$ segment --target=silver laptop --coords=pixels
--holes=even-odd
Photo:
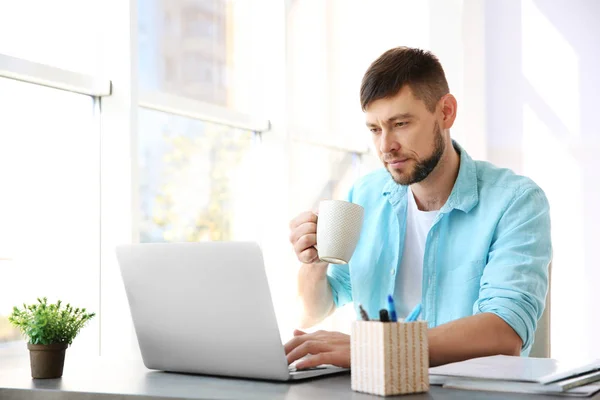
[[[144,363],[147,368],[166,371],[285,381],[348,371],[334,366],[322,366],[307,370],[298,370],[288,366],[276,319],[263,262],[262,252],[257,244],[244,242],[195,242],[191,243],[156,243],[125,245],[117,247],[117,255],[135,329]]]

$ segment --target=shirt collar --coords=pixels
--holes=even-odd
[[[460,163],[458,175],[450,195],[443,207],[440,210],[441,214],[449,212],[453,209],[459,209],[467,214],[478,202],[478,182],[477,177],[476,164],[463,148],[456,142],[456,141],[452,141],[453,145],[460,155]],[[407,192],[408,186],[396,184],[390,176],[389,181],[385,184],[382,191],[382,195],[387,196],[394,205],[399,202],[406,196]]]

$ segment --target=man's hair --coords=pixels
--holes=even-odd
[[[360,95],[361,106],[363,111],[374,101],[396,95],[407,84],[416,98],[422,100],[430,112],[434,112],[437,103],[442,96],[449,93],[449,87],[442,67],[437,57],[430,52],[419,49],[406,47],[399,47],[388,50],[370,65],[364,76],[361,84]]]

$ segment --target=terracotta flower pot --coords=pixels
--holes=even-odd
[[[68,344],[64,343],[59,343],[47,345],[36,345],[27,343],[27,346],[30,352],[30,361],[32,377],[36,379],[43,379],[60,378],[63,373],[65,354]]]

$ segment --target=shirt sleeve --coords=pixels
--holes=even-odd
[[[328,282],[332,292],[334,302],[337,308],[341,307],[352,301],[351,280],[350,282],[349,266],[346,264],[341,265],[330,264],[328,268],[327,275]]]
[[[482,275],[478,300],[474,305],[474,313],[490,312],[496,314],[515,330],[522,340],[522,352],[528,352],[533,342],[535,331],[544,309],[548,286],[548,267],[552,256],[549,205],[543,191],[537,187],[527,189],[515,198],[505,211],[499,222],[491,245],[487,263]]]
[[[348,264],[329,264],[327,272],[327,279],[332,292],[334,303],[337,308],[344,306],[344,305],[353,301],[352,296],[352,290],[349,266]],[[351,202],[352,202],[354,186],[349,191],[345,200]]]

